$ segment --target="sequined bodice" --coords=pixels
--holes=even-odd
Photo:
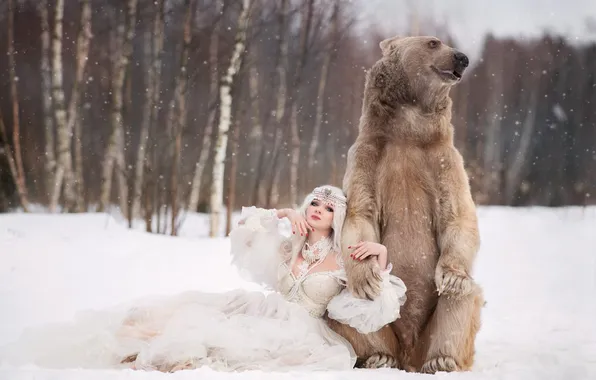
[[[278,281],[280,293],[290,302],[294,302],[304,307],[312,317],[322,317],[330,300],[340,292],[343,287],[339,279],[341,270],[333,271],[324,271],[308,273],[297,278],[291,271],[288,264],[284,263],[279,266]]]

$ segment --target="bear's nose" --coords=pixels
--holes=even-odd
[[[467,56],[463,53],[458,51],[454,53],[454,59],[456,63],[456,64],[461,65],[466,68],[469,64],[469,60]]]

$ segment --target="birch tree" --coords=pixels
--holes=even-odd
[[[77,43],[75,80],[71,94],[68,111],[67,129],[69,133],[74,135],[74,179],[76,194],[76,207],[78,212],[84,211],[83,169],[82,138],[82,119],[78,110],[80,107],[80,99],[85,85],[84,78],[85,68],[88,60],[90,39],[92,38],[91,27],[91,20],[92,12],[90,0],[82,0],[81,17],[81,23]]]
[[[217,235],[221,213],[221,209],[223,202],[223,191],[225,160],[228,138],[228,132],[230,127],[232,111],[232,97],[231,92],[235,77],[239,70],[241,65],[245,50],[246,38],[249,21],[249,17],[251,4],[251,0],[242,0],[242,8],[238,20],[238,27],[235,38],[234,48],[226,74],[222,77],[220,89],[220,114],[217,139],[215,147],[215,156],[213,168],[210,204],[210,236],[214,237]]]
[[[91,7],[90,0],[82,0],[80,29],[77,41],[76,64],[75,78],[67,111],[65,107],[65,100],[63,80],[62,46],[63,32],[64,0],[58,0],[56,4],[54,24],[52,72],[52,89],[54,101],[55,120],[57,128],[58,152],[58,159],[50,203],[50,210],[55,210],[59,201],[62,191],[64,196],[64,208],[68,211],[74,211],[75,203],[79,211],[83,210],[82,165],[82,156],[80,116],[78,112],[84,76],[88,55],[91,36]],[[72,152],[73,128],[75,139],[75,149],[76,177],[72,165]]]
[[[116,32],[118,49],[114,62],[111,93],[112,97],[111,124],[111,131],[103,163],[99,211],[104,211],[109,207],[114,169],[116,165],[116,177],[118,181],[118,194],[121,213],[127,214],[127,202],[128,198],[127,189],[127,182],[125,176],[124,139],[124,129],[122,120],[123,90],[124,81],[132,49],[132,40],[135,32],[137,8],[137,0],[128,0],[127,5],[128,22],[121,20],[118,24]]]
[[[219,50],[219,35],[221,27],[221,15],[224,5],[223,0],[215,0],[215,13],[218,17],[210,37],[209,56],[210,79],[209,90],[209,97],[208,114],[206,126],[204,130],[199,158],[196,164],[191,187],[188,204],[188,209],[192,211],[196,211],[198,206],[203,175],[211,148],[211,143],[214,126],[217,107],[216,108],[219,86],[219,74],[218,66],[219,62],[218,58]]]
[[[72,171],[71,136],[68,129],[63,82],[62,47],[63,29],[64,0],[57,0],[55,4],[54,17],[54,30],[52,42],[52,89],[54,105],[54,116],[56,125],[57,141],[57,164],[50,204],[50,211],[54,212],[58,204],[61,192],[63,192],[64,196],[63,206],[66,211],[71,211],[75,200],[74,185]]]
[[[237,118],[232,128],[232,145],[230,150],[231,155],[229,172],[230,174],[228,186],[228,192],[226,212],[226,224],[225,235],[228,236],[232,228],[232,214],[235,203],[236,187],[236,178],[238,162],[238,151],[240,127],[240,123]]]
[[[56,166],[54,128],[52,109],[52,84],[50,62],[50,31],[48,9],[48,4],[47,0],[40,0],[38,7],[41,23],[41,56],[40,60],[41,78],[41,87],[42,105],[44,125],[45,147],[45,160],[44,164],[45,172],[45,188],[48,198],[48,202],[51,198],[52,192],[54,185],[54,174]]]

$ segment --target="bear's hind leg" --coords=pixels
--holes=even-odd
[[[478,285],[474,285],[473,291],[465,295],[450,295],[445,294],[439,297],[438,304],[427,328],[428,346],[421,372],[426,373],[461,371],[471,370],[474,360],[476,335],[480,328],[480,311],[484,302],[482,291]]]
[[[359,333],[358,331],[350,326],[326,317],[326,321],[328,326],[336,333],[348,341],[354,350],[358,358],[355,368],[401,368],[396,356],[398,349],[398,341],[393,331],[389,325],[385,326],[378,331],[366,334]]]

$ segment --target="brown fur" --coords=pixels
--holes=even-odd
[[[326,317],[326,321],[330,328],[343,337],[352,345],[359,359],[363,362],[368,358],[376,354],[383,354],[395,357],[394,353],[398,348],[398,342],[390,326],[385,326],[374,334],[361,334],[356,330],[349,326]],[[357,363],[357,366],[362,367],[365,366]]]
[[[356,296],[373,298],[379,293],[380,283],[379,269],[374,260],[354,261],[346,248],[361,240],[372,240],[386,245],[393,268],[392,274],[400,277],[408,287],[407,300],[401,311],[401,318],[390,325],[393,336],[385,328],[375,333],[362,335],[346,326],[330,322],[330,326],[349,341],[354,343],[357,354],[364,359],[374,353],[394,355],[400,368],[410,371],[434,372],[470,369],[473,363],[475,337],[480,325],[480,308],[483,302],[481,289],[472,280],[472,267],[480,243],[475,209],[461,155],[454,146],[449,90],[458,80],[447,72],[462,73],[466,65],[454,59],[455,50],[433,37],[391,38],[381,42],[382,57],[367,74],[362,114],[357,139],[349,151],[347,168],[343,184],[348,200],[348,213],[344,226],[342,243],[349,288]]]

